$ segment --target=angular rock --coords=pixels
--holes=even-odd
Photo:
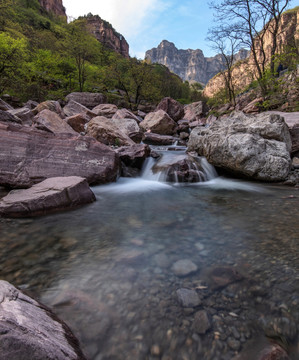
[[[140,142],[144,140],[144,133],[143,133],[139,131],[137,132],[132,132],[128,134],[129,138],[132,140],[137,144],[142,143]]]
[[[133,133],[137,133],[140,132],[140,128],[139,128],[138,124],[135,119],[125,118],[114,118],[113,116],[112,120],[115,125],[120,131],[129,136],[129,134]]]
[[[189,132],[189,124],[188,120],[183,119],[178,121],[178,127],[177,131],[178,133],[185,132]]]
[[[71,133],[69,134],[77,135],[77,134],[73,129],[73,128],[66,123],[65,120],[61,119],[58,115],[58,114],[49,110],[45,109],[37,114],[34,118],[33,123],[34,127],[40,130],[42,130],[50,132],[54,134]]]
[[[90,117],[91,118],[95,117],[96,115],[95,113],[86,107],[77,102],[71,99],[63,109],[63,113],[64,113],[66,117],[70,117],[79,114],[84,114]]]
[[[56,113],[62,118],[66,117],[65,116],[60,104],[58,101],[53,101],[49,100],[38,104],[38,106],[33,110],[34,114],[36,114],[46,109]]]
[[[21,119],[20,119],[14,115],[11,114],[7,111],[0,110],[0,122],[9,122],[21,124],[22,123]]]
[[[84,106],[90,109],[91,109],[99,105],[107,102],[106,96],[100,93],[80,92],[75,92],[68,94],[66,97],[66,101],[68,102],[72,100],[79,103]]]
[[[205,102],[201,101],[197,102],[195,102],[184,106],[184,119],[188,120],[190,122],[198,121],[203,117],[205,117],[208,111],[208,107]]]
[[[31,125],[34,117],[34,114],[32,110],[27,107],[22,107],[24,108],[20,108],[6,111],[13,115],[21,119],[23,125]]]
[[[127,166],[135,168],[141,169],[144,162],[146,158],[150,156],[150,151],[151,151],[149,146],[145,144],[134,144],[136,145],[128,146],[124,146],[117,149],[116,151],[119,156],[121,161]]]
[[[169,97],[165,97],[167,98],[163,98],[156,108],[156,112],[158,110],[163,110],[175,121],[181,120],[183,118],[184,114],[184,106],[175,100]]]
[[[73,176],[74,177],[58,177],[46,179],[40,183],[33,185],[30,189],[14,190],[12,191],[6,196],[0,200],[0,215],[7,217],[23,217],[43,215],[57,211],[73,209],[81,205],[87,204],[95,201],[95,197],[85,178]]]
[[[152,132],[163,135],[171,135],[175,133],[177,125],[174,120],[170,118],[170,117],[166,112],[162,110],[157,110],[159,111],[153,112],[148,114],[143,121],[139,124],[140,128],[144,130],[145,131],[149,130]]]
[[[179,302],[182,307],[186,307],[187,308],[199,306],[201,304],[201,300],[199,297],[199,296],[195,290],[184,288],[180,288],[182,289],[178,289],[176,292],[178,299]]]
[[[147,132],[145,134],[144,132],[144,137],[143,142],[147,144],[154,145],[171,145],[175,143],[178,139],[172,136],[164,135],[160,135],[155,133]]]
[[[0,98],[0,110],[5,111],[9,110],[13,110],[13,107]]]
[[[194,319],[193,326],[194,331],[202,335],[206,333],[211,327],[211,325],[207,312],[203,310],[199,310],[201,311],[196,312]]]
[[[191,260],[187,259],[181,259],[183,260],[179,260],[173,264],[172,268],[171,268],[175,275],[180,276],[186,276],[191,274],[197,271],[198,269],[198,268]]]
[[[85,128],[87,123],[90,121],[90,117],[88,115],[84,114],[79,114],[69,117],[68,116],[65,120],[68,125],[72,127],[73,130],[79,133],[84,132],[85,132]]]
[[[93,108],[92,111],[94,113],[98,116],[103,116],[107,118],[112,118],[114,114],[118,111],[118,107],[116,105],[112,104],[102,104]]]
[[[197,151],[199,155],[204,155],[211,164],[232,172],[239,175],[259,180],[268,181],[280,181],[286,178],[290,170],[291,159],[289,154],[292,145],[289,130],[283,118],[278,115],[271,114],[246,115],[241,112],[235,112],[229,116],[220,118],[216,121],[208,128],[202,128],[198,127],[192,130],[188,144],[188,151]]]
[[[38,102],[32,100],[28,100],[24,105],[24,107],[26,107],[31,110],[35,109],[39,104]]]
[[[117,154],[109,148],[90,137],[85,137],[78,135],[74,136],[70,134],[60,134],[56,135],[46,132],[30,128],[22,127],[18,125],[4,124],[0,124],[0,185],[16,188],[25,188],[51,177],[64,176],[80,176],[86,178],[89,184],[101,184],[113,181],[117,178],[119,166],[119,160]]]
[[[112,119],[115,120],[129,119],[133,119],[138,123],[140,122],[140,118],[127,109],[124,108],[122,109],[117,110],[115,114],[113,115]]]
[[[102,116],[99,116],[94,118],[88,123],[86,131],[87,135],[94,137],[98,141],[104,144],[108,145],[119,146],[134,145],[135,143],[124,133],[115,125],[113,120],[106,118]]]
[[[78,341],[72,333],[68,326],[56,317],[48,308],[24,294],[6,281],[0,280],[0,346],[1,350],[0,355],[0,360],[6,360],[11,359],[15,360],[32,359],[40,360],[44,359],[53,360],[84,360],[85,358],[79,347]]]
[[[262,103],[264,100],[264,98],[262,97],[258,98],[253,100],[242,109],[243,112],[247,114],[254,113],[258,113],[260,111]]]

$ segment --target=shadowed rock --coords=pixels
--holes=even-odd
[[[184,114],[184,106],[175,100],[169,97],[165,97],[167,98],[163,98],[156,108],[156,110],[163,110],[175,121],[177,121],[183,118]]]
[[[12,114],[11,114],[7,111],[0,110],[0,122],[9,122],[21,124],[23,122],[19,118]]]
[[[66,134],[54,135],[50,133],[34,129],[22,127],[18,125],[6,124],[0,123],[0,185],[16,188],[25,188],[51,177],[64,176],[80,176],[86,178],[89,184],[101,184],[113,181],[117,178],[118,173],[119,161],[117,154],[109,148],[90,137],[85,137],[78,135],[74,136],[70,134]]]
[[[22,360],[27,359],[42,360],[46,359],[51,360],[84,360],[85,358],[79,346],[78,341],[72,333],[68,326],[60,320],[46,307],[23,293],[7,282],[0,280],[0,360]]]
[[[144,137],[143,142],[147,144],[154,145],[171,145],[175,143],[178,139],[172,136],[156,134],[157,133],[146,132],[145,134],[144,132]]]
[[[93,193],[90,189],[86,179],[74,176],[72,177],[59,177],[47,179],[40,183],[33,185],[30,189],[14,190],[12,191],[6,196],[0,200],[0,215],[8,217],[21,217],[43,215],[51,212],[71,209],[95,201],[95,197]]]
[[[36,114],[46,109],[56,113],[62,118],[65,118],[64,113],[58,101],[54,101],[48,100],[38,104],[36,108],[34,108],[33,113]]]

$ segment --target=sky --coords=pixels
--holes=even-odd
[[[210,48],[208,43],[205,39],[207,35],[208,29],[214,26],[213,19],[213,11],[209,9],[207,0],[101,0],[63,0],[67,15],[76,18],[91,13],[94,15],[98,15],[103,19],[111,23],[115,30],[123,35],[129,44],[130,48],[130,56],[144,59],[145,51],[158,46],[162,40],[167,40],[173,42],[178,49],[199,49],[203,50],[205,56],[214,56],[215,52]]]

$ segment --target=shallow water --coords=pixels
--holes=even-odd
[[[281,333],[276,338],[286,339],[287,347],[294,359],[298,357],[299,287],[299,267],[298,190],[291,188],[250,183],[220,178],[193,185],[173,185],[145,179],[121,179],[115,184],[93,187],[98,201],[77,210],[34,219],[0,220],[1,278],[21,287],[50,307],[68,324],[79,339],[88,359],[185,359],[230,360],[241,351],[242,359],[257,360],[257,354],[252,344],[264,343],[272,328]],[[180,287],[196,290],[202,303],[194,308],[184,308],[179,304],[176,292]],[[173,264],[182,259],[191,260],[199,269],[184,278],[175,274]],[[205,334],[199,334],[194,324],[195,313],[200,310],[206,310],[210,326]],[[220,286],[217,282],[221,277],[227,273],[229,280]],[[286,325],[281,329],[274,325],[282,319]],[[211,275],[218,266],[218,274],[216,278]]]

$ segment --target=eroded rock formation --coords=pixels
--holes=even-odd
[[[44,8],[47,12],[52,13],[58,16],[61,16],[66,18],[66,15],[65,8],[64,8],[62,0],[39,0],[40,5]]]

